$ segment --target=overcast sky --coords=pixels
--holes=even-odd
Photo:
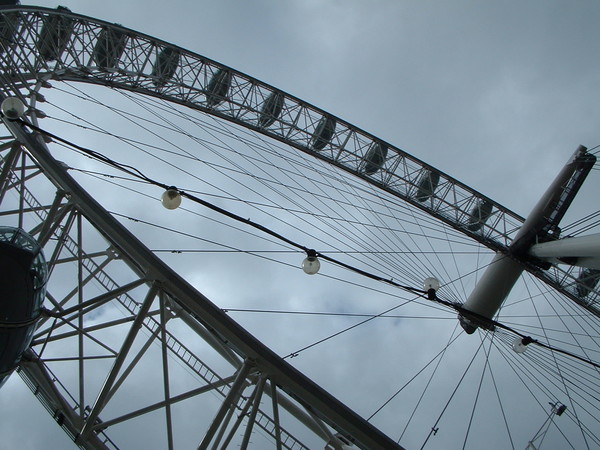
[[[342,0],[173,1],[109,0],[103,1],[67,0],[60,3],[74,12],[120,24],[196,52],[270,84],[334,114],[429,163],[521,215],[525,216],[578,144],[593,147],[600,144],[598,125],[600,118],[598,81],[600,77],[600,2],[554,0],[486,2],[474,1]],[[51,448],[67,448],[69,441],[24,386],[16,375],[0,391],[0,434],[7,448]],[[588,200],[574,206],[583,212],[599,208]],[[593,179],[585,189],[589,199],[599,181]],[[35,6],[56,7],[54,2],[38,1]],[[380,331],[374,330],[373,341],[380,337]]]

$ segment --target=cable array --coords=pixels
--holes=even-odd
[[[282,249],[250,251],[226,243],[204,240],[211,247],[205,250],[186,248],[178,251],[246,252],[278,262],[277,253],[297,253],[312,254],[345,270],[416,295],[411,301],[462,314],[461,301],[468,291],[467,276],[476,276],[485,263],[465,275],[460,255],[479,255],[481,248],[460,234],[450,233],[435,220],[390,198],[379,196],[360,182],[341,176],[328,166],[309,164],[302,158],[286,153],[261,137],[250,136],[248,130],[237,130],[239,147],[253,148],[253,152],[241,153],[223,136],[231,134],[230,126],[210,117],[195,124],[205,130],[212,139],[198,138],[181,128],[180,121],[196,121],[154,99],[138,98],[129,93],[124,95],[155,116],[155,120],[145,116],[132,116],[127,111],[115,109],[114,113],[130,123],[149,129],[150,125],[163,129],[165,136],[152,131],[155,143],[144,142],[139,138],[126,138],[74,117],[76,126],[107,135],[150,156],[159,163],[172,167],[204,183],[203,191],[177,190],[183,197],[228,219],[219,223],[231,226],[230,220],[242,225],[238,230],[260,238]],[[521,383],[527,387],[536,376],[536,369],[548,371],[553,386],[560,389],[561,383],[556,384],[556,364],[588,367],[586,382],[593,387],[598,366],[591,357],[582,357],[572,352],[559,350],[565,346],[572,346],[571,339],[589,338],[598,341],[588,330],[596,322],[576,312],[574,305],[558,303],[565,311],[556,311],[552,316],[586,320],[580,332],[571,333],[562,341],[553,340],[553,344],[545,344],[544,336],[524,318],[514,322],[510,314],[511,308],[528,302],[535,297],[552,295],[550,289],[546,292],[530,293],[507,303],[501,313],[502,320],[486,323],[494,332],[481,332],[489,341],[484,353],[486,362],[495,351],[515,373],[528,373]],[[173,187],[129,163],[121,163],[81,146],[77,151],[124,174],[118,181],[168,188]],[[215,184],[188,169],[171,158],[200,163],[241,187],[241,191],[258,194],[263,200],[258,201]],[[287,354],[291,358],[320,343],[340,336],[371,320],[397,316],[388,312],[389,308],[380,313],[353,316],[361,321]],[[221,204],[234,204],[259,211],[270,222],[285,224],[293,233],[281,232],[237,212]],[[433,296],[423,289],[415,288],[417,282],[432,274],[432,270],[438,270],[445,281],[443,290]],[[204,150],[201,157],[170,141],[166,133],[171,130],[184,135]],[[525,339],[535,351],[528,350],[528,358],[513,358],[506,351],[516,336]],[[72,142],[31,126],[70,149],[77,148]],[[589,343],[572,347],[579,353],[589,356],[595,351]],[[597,215],[573,224],[572,230],[587,228]],[[434,248],[432,240],[447,245],[451,268],[438,246]],[[276,312],[262,309],[260,313],[312,315],[311,311]],[[302,245],[298,236],[308,235],[314,238],[314,245]],[[594,409],[577,399],[575,406],[595,415]],[[285,218],[292,217],[299,223],[310,226],[315,232],[310,232]],[[382,404],[382,408],[389,404],[404,390],[400,389]],[[88,170],[89,175],[107,178],[116,176]],[[315,224],[315,219],[328,220],[331,228]],[[300,203],[299,195],[309,195],[313,202]],[[338,194],[335,203],[329,200],[332,189]],[[98,100],[81,93],[81,99],[93,102]],[[557,362],[547,358],[550,354],[557,354]],[[455,252],[454,245],[470,250]],[[235,161],[237,157],[245,159],[245,166]],[[356,228],[367,231],[358,238]],[[230,308],[228,312],[244,312],[239,308]],[[405,227],[403,222],[417,224],[412,228]],[[563,371],[578,379],[567,367]],[[164,252],[176,252],[178,249],[160,249]],[[538,330],[548,329],[540,322]],[[569,377],[564,377],[563,383],[570,384]],[[532,366],[518,364],[528,360]],[[272,198],[265,196],[264,192],[271,192]],[[327,250],[312,250],[318,246]],[[539,401],[540,409],[546,405]],[[486,254],[481,252],[482,262]]]
[[[309,257],[318,257],[367,278],[380,282],[386,283],[392,286],[427,298],[456,311],[463,316],[473,318],[482,326],[487,329],[499,328],[510,332],[520,337],[524,345],[534,344],[555,352],[561,353],[596,367],[600,369],[600,364],[572,353],[544,343],[520,332],[506,325],[465,309],[461,304],[440,299],[434,289],[427,290],[397,283],[391,279],[366,271],[325,254],[300,244],[265,226],[245,218],[194,195],[149,177],[138,169],[129,165],[120,163],[102,154],[76,144],[22,120],[18,119],[14,121],[20,124],[77,150],[87,156],[152,185],[167,190],[176,190],[179,195],[233,220],[249,226],[294,248],[301,250]],[[292,353],[288,357],[295,356],[299,353],[320,343],[320,341],[304,348]],[[361,324],[379,316],[386,314],[399,307],[398,306],[365,320]],[[332,337],[341,333],[336,333]]]

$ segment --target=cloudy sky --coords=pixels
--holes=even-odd
[[[62,1],[71,11],[119,24],[178,45],[239,70],[313,104],[405,150],[522,215],[526,215],[558,171],[578,145],[598,146],[600,58],[599,41],[600,4],[593,1],[506,1],[502,2],[377,0],[235,1],[103,1]],[[23,385],[19,377],[13,376],[0,392],[0,434],[20,448],[68,448],[68,440]],[[369,342],[343,341],[338,348],[324,351],[350,352],[351,347],[395,345],[386,336],[387,325],[370,329]],[[581,200],[575,206],[574,219],[598,208],[590,198],[598,184],[597,176],[584,189]],[[383,397],[365,406],[368,397],[344,398],[338,379],[325,386],[367,415]],[[196,278],[206,294],[221,299],[236,295],[235,288],[210,285],[208,275]],[[234,316],[269,341],[262,319],[246,316]],[[287,295],[288,290],[269,280],[272,297]],[[299,305],[306,299],[294,294],[286,306]],[[390,433],[392,420],[382,420],[380,425]],[[40,0],[35,6],[56,7],[55,3]],[[363,353],[355,357],[369,365],[371,358]],[[311,371],[311,358],[298,365]],[[258,288],[260,281],[244,279],[251,287]],[[233,308],[240,305],[233,301],[218,306]],[[319,296],[316,290],[307,294],[308,298]],[[282,344],[279,353],[288,349]]]

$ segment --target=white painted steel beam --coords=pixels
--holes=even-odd
[[[459,317],[461,325],[466,332],[471,334],[480,326],[485,326],[484,320],[493,318],[510,292],[522,273],[527,267],[526,256],[531,254],[532,246],[537,243],[539,239],[552,239],[558,231],[558,224],[588,172],[590,161],[585,147],[579,146],[535,206],[517,233],[506,254],[498,252],[488,267],[463,306],[463,308],[483,318],[471,317],[464,314]],[[597,239],[584,240],[577,246],[569,246],[564,239],[562,244],[555,244],[562,241],[554,241],[547,243],[556,245],[550,249],[573,247],[569,251],[573,251],[575,247],[582,252],[584,245],[593,242],[598,245]]]
[[[546,260],[553,263],[565,263],[578,266],[591,268],[600,269],[600,233],[584,236],[572,237],[533,245],[529,251],[530,255],[537,258]]]

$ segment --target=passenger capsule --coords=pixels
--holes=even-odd
[[[165,47],[158,55],[151,74],[153,78],[153,84],[157,87],[164,86],[173,76],[179,64],[180,56],[179,51],[171,47]]]
[[[382,168],[384,162],[387,155],[388,150],[387,146],[380,142],[373,142],[371,145],[364,158],[364,166],[363,170],[365,174],[369,175],[373,174]]]
[[[265,101],[261,110],[261,114],[259,118],[259,126],[263,127],[267,127],[273,124],[277,118],[278,118],[282,111],[284,103],[284,95],[278,92],[273,92]]]
[[[212,107],[216,106],[222,102],[227,98],[229,89],[231,84],[231,73],[224,69],[219,69],[213,76],[209,82],[206,89],[206,99],[208,107]]]
[[[424,202],[433,196],[438,185],[440,177],[439,173],[430,171],[431,170],[425,170],[419,181],[417,186],[417,190],[416,199],[420,202]]]
[[[123,53],[127,42],[127,36],[120,31],[108,28],[104,28],[100,33],[92,54],[93,59],[100,68],[115,68]]]
[[[486,200],[480,199],[471,211],[469,216],[467,228],[471,231],[477,231],[482,228],[491,215],[493,208],[493,204]]]
[[[21,229],[12,227],[0,227],[0,379],[0,387],[19,364],[23,354],[30,345],[45,295],[45,288],[48,272],[46,263],[40,245],[28,234]]]
[[[580,273],[577,279],[577,288],[576,286],[577,294],[582,298],[588,296],[595,288],[600,280],[600,269],[584,268]]]
[[[38,37],[37,46],[40,57],[46,61],[57,60],[65,50],[73,31],[73,19],[58,15],[50,15],[45,18],[45,22]],[[60,6],[56,10],[63,12],[71,12],[68,8]]]
[[[333,117],[323,116],[318,123],[316,127],[313,135],[311,141],[311,147],[315,150],[319,151],[323,149],[331,140],[334,134],[336,126],[336,121]]]
[[[9,49],[15,43],[15,39],[18,33],[21,20],[19,13],[9,12],[0,16],[0,54],[2,54]],[[17,4],[17,1],[10,2],[5,6],[12,6]]]

